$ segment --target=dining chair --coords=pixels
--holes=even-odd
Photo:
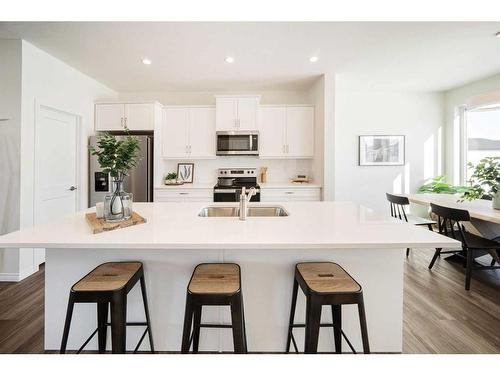
[[[386,193],[386,197],[390,204],[391,216],[398,219],[403,220],[411,224],[419,226],[427,226],[431,231],[433,230],[432,226],[437,223],[436,221],[424,218],[406,213],[405,207],[409,206],[410,203],[407,197]],[[406,256],[410,255],[409,254],[410,250],[408,247],[406,251]]]
[[[480,265],[474,262],[474,259],[485,254],[494,254],[499,260],[500,254],[500,243],[474,234],[467,231],[463,223],[470,222],[470,213],[466,210],[458,209],[437,205],[431,203],[431,212],[437,216],[438,227],[439,233],[448,237],[456,239],[462,243],[462,249],[458,250],[444,251],[437,248],[429,266],[431,270],[439,254],[453,253],[463,257],[466,270],[465,285],[465,290],[470,290],[471,278],[473,270],[483,270],[500,269],[500,266],[495,266],[493,261],[490,266]]]

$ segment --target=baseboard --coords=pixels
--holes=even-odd
[[[20,277],[19,273],[0,273],[0,282],[16,282],[20,281]]]

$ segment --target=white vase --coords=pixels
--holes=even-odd
[[[497,185],[497,190],[496,194],[493,197],[492,201],[492,205],[493,209],[495,209],[500,210],[500,183],[498,187]]]

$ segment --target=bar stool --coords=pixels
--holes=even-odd
[[[97,310],[98,326],[76,353],[80,353],[92,338],[98,333],[98,347],[99,353],[104,353],[106,348],[107,327],[111,325],[112,347],[112,353],[125,353],[126,347],[126,326],[147,326],[133,352],[136,353],[147,332],[152,353],[154,349],[147,298],[142,262],[108,262],[98,266],[71,287],[60,353],[65,354],[74,305],[76,303],[97,303]],[[146,322],[126,322],[127,308],[127,295],[137,282],[140,281],[141,290],[145,313]],[[108,323],[108,306],[111,306],[111,324]]]
[[[296,264],[287,342],[286,352],[290,352],[290,344],[292,340],[296,352],[299,353],[293,333],[293,328],[300,327],[305,327],[305,353],[317,353],[318,340],[320,327],[333,327],[334,333],[335,353],[342,353],[342,335],[352,351],[357,353],[342,329],[342,304],[357,304],[359,316],[364,354],[370,353],[362,289],[360,285],[338,264],[330,262],[306,262]],[[299,285],[306,296],[306,324],[294,324],[296,304]],[[321,324],[321,313],[323,305],[330,305],[332,310],[332,324]]]
[[[241,275],[239,265],[231,263],[207,263],[197,265],[194,270],[187,288],[186,304],[181,353],[188,353],[192,342],[193,346],[193,353],[198,353],[199,340],[200,334],[200,328],[232,328],[235,353],[247,353],[247,348],[244,317],[243,300],[241,289]],[[219,306],[230,306],[231,310],[231,324],[213,324],[201,323],[202,309],[204,305]]]

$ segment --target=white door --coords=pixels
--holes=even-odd
[[[237,113],[238,99],[231,97],[217,97],[216,100],[216,129],[219,131],[230,131],[237,130]]]
[[[308,158],[312,158],[314,154],[314,107],[287,107],[286,120],[286,134],[287,144],[286,149],[288,157]]]
[[[189,108],[165,108],[164,113],[164,117],[162,123],[161,137],[162,157],[169,158],[184,158],[188,156],[188,142],[189,120]]]
[[[95,104],[95,126],[96,130],[103,131],[114,130],[121,131],[124,129],[125,109],[125,104]]]
[[[259,136],[259,154],[261,158],[281,158],[286,156],[285,151],[285,131],[286,111],[286,107],[261,107],[261,118]]]
[[[78,122],[76,116],[55,110],[41,105],[36,119],[35,138],[35,149],[34,220],[35,225],[46,223],[74,213],[77,209],[78,195],[78,149],[79,139]],[[43,249],[35,249],[35,266],[43,262],[45,255]]]
[[[216,140],[215,131],[215,112],[214,108],[203,108],[191,108],[190,111],[189,145],[190,157],[195,158],[215,158],[216,154],[215,145]]]
[[[258,120],[259,98],[248,97],[250,98],[242,97],[244,98],[238,98],[237,117],[238,121],[237,124],[238,130],[258,130]]]
[[[135,103],[131,104],[125,104],[125,121],[124,125],[131,130],[154,130],[154,104],[150,103]]]

